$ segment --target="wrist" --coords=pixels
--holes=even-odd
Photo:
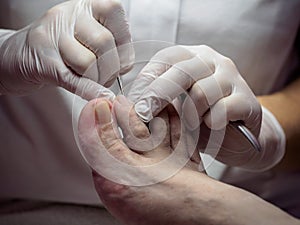
[[[299,165],[300,153],[298,150],[300,146],[299,138],[300,136],[300,131],[299,127],[300,121],[300,113],[299,100],[300,88],[299,90],[300,82],[300,78],[281,91],[270,95],[262,96],[258,98],[261,104],[269,110],[275,116],[277,120],[280,124],[284,131],[286,138],[286,152],[283,160],[275,167],[278,169],[288,171],[299,170]]]
[[[286,139],[284,131],[280,124],[273,114],[266,108],[262,106],[262,123],[259,137],[259,141],[262,148],[262,152],[260,152],[260,159],[256,159],[258,163],[258,167],[255,169],[261,170],[265,170],[269,169],[273,167],[281,161],[285,153],[286,143]]]

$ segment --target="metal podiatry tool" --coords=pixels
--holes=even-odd
[[[261,150],[261,146],[258,140],[257,139],[247,127],[242,124],[242,122],[238,121],[230,121],[229,124],[231,125],[243,134],[244,136],[254,148],[257,152],[260,152]],[[118,84],[121,94],[124,95],[123,85],[120,76],[118,76],[117,79]]]
[[[120,77],[121,76],[117,76],[117,80],[120,91],[123,96],[124,94],[124,93],[122,81]]]
[[[241,123],[242,122],[236,121],[230,121],[229,124],[231,125],[241,132],[249,142],[252,145],[256,151],[260,152],[261,150],[261,146],[258,140],[257,139],[248,128]]]

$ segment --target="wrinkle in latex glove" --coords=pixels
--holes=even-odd
[[[153,119],[153,117],[157,115],[160,111],[162,109],[167,105],[173,101],[177,96],[185,92],[185,90],[175,82],[173,82],[168,79],[162,78],[161,77],[153,81],[152,85],[157,87],[154,89],[152,89],[152,86],[146,88],[145,93],[143,96],[143,98],[138,101],[135,105],[135,109],[138,115],[146,122],[148,122]],[[184,78],[182,75],[181,79],[178,75],[179,80]],[[158,84],[158,86],[155,85]]]

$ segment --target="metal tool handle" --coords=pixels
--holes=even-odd
[[[254,148],[256,151],[261,152],[261,146],[258,140],[257,139],[250,130],[239,121],[230,121],[229,124],[231,125],[241,132],[246,138],[249,142]]]
[[[124,94],[124,92],[121,78],[119,77],[121,76],[117,76],[117,80],[120,91],[123,96]]]

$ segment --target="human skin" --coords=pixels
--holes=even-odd
[[[200,160],[194,157],[187,162],[183,168],[168,179],[151,185],[143,186],[135,186],[120,184],[105,178],[94,170],[93,175],[96,190],[107,209],[124,224],[135,225],[161,224],[168,225],[185,224],[189,225],[198,224],[238,225],[245,224],[288,224],[300,224],[298,221],[278,208],[250,193],[238,188],[217,181],[207,176],[204,171],[199,172]],[[162,112],[159,116],[164,120],[167,126],[167,135],[159,146],[152,151],[144,152],[131,151],[113,128],[118,124],[123,131],[124,139],[130,141],[128,137],[128,124],[124,117],[126,111],[129,116],[129,123],[132,133],[140,138],[148,138],[150,133],[146,125],[138,119],[127,99],[121,96],[116,99],[113,104],[103,99],[97,99],[88,103],[81,114],[79,124],[79,138],[83,138],[88,134],[84,127],[85,121],[94,118],[94,128],[97,132],[101,145],[97,145],[98,139],[90,142],[80,141],[86,146],[80,146],[85,150],[93,149],[99,151],[107,151],[120,161],[133,165],[149,165],[159,161],[171,154],[179,142],[180,125],[178,116],[170,107]],[[181,148],[188,148],[190,140],[187,136]],[[97,165],[97,159],[90,163],[93,169]],[[101,162],[100,168],[108,166]],[[146,177],[150,175],[145,172],[141,176]],[[112,121],[112,113],[116,119]],[[154,124],[155,128],[161,124]]]
[[[299,165],[300,157],[300,151],[299,153],[300,144],[299,140],[300,136],[300,97],[300,79],[297,79],[285,88],[282,90],[271,95],[259,96],[258,99],[263,106],[270,110],[279,122],[283,129],[286,137],[286,151],[285,155],[283,159],[275,168],[275,170],[286,171],[294,171],[300,169],[300,163]]]

